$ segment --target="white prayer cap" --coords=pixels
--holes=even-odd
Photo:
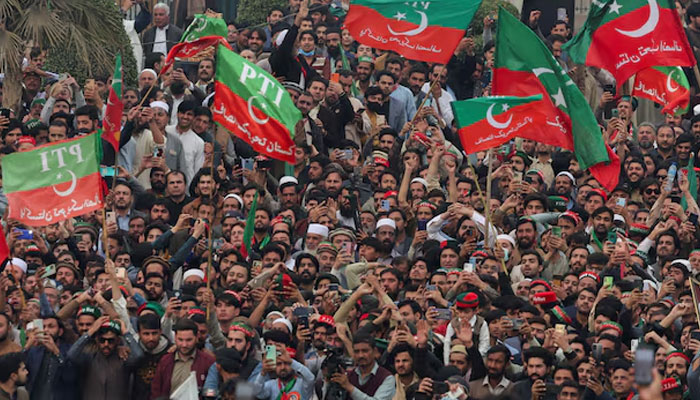
[[[516,243],[514,238],[511,236],[507,234],[501,234],[497,235],[497,240],[505,240],[512,244],[514,248],[515,246],[516,248]]]
[[[149,68],[145,68],[147,69],[142,70],[139,76],[143,75],[145,73],[150,73],[155,77],[153,78],[157,78],[158,75],[155,70]]]
[[[325,226],[320,224],[314,223],[313,223],[308,226],[307,233],[316,234],[321,236],[325,238],[328,237],[329,231],[329,229]]]
[[[161,101],[154,101],[150,103],[150,107],[153,108],[160,108],[164,110],[165,110],[166,113],[168,113],[170,109],[169,105],[165,102]]]
[[[241,207],[243,206],[243,202],[242,198],[238,195],[234,193],[229,193],[231,194],[227,194],[224,198],[224,200],[231,198],[232,198],[236,199]]]
[[[298,179],[293,176],[284,176],[280,179],[279,183],[279,187],[281,187],[284,185],[291,183],[295,184],[293,185],[298,185]]]
[[[394,220],[392,219],[387,218],[383,218],[378,221],[376,225],[376,230],[383,226],[388,226],[395,230],[396,228],[396,224]]]
[[[420,177],[416,177],[411,180],[411,183],[420,183],[425,187],[427,188],[428,186],[428,184],[426,180]]]
[[[195,276],[201,278],[203,281],[205,277],[203,270],[197,268],[193,268],[188,270],[184,272],[183,277],[183,281],[187,280],[190,277]]]
[[[19,268],[26,274],[27,270],[27,263],[23,260],[19,258],[15,257],[16,258],[12,258],[11,262],[9,263]]]
[[[293,328],[291,323],[288,319],[284,318],[278,318],[272,322],[273,326],[275,323],[281,323],[285,325],[288,329],[290,334],[292,331],[293,333]]]

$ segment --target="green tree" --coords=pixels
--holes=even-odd
[[[259,0],[239,0],[237,15],[237,21],[252,25],[262,23],[266,21],[267,14],[273,6],[285,7],[289,4],[287,0],[267,0],[263,1]]]
[[[48,51],[46,69],[58,72],[69,72],[81,83],[86,77],[98,75],[112,75],[116,53],[121,51],[124,62],[125,80],[132,83],[136,81],[135,61],[129,40],[126,35],[118,8],[113,0],[0,0],[0,62],[0,71],[5,72],[3,106],[8,107],[15,107],[21,98],[22,62],[26,43],[30,42]]]

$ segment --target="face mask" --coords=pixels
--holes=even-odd
[[[509,250],[505,248],[503,248],[504,254],[504,261],[507,262],[508,262],[509,258]]]
[[[314,50],[311,50],[307,52],[301,49],[299,49],[298,52],[298,54],[306,57],[310,57],[314,55]]]
[[[381,103],[372,101],[367,101],[366,107],[371,111],[376,113],[381,111],[382,107]]]

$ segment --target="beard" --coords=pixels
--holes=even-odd
[[[266,233],[268,230],[269,229],[265,226],[254,225],[254,232],[259,233]]]
[[[229,289],[234,291],[237,292],[241,292],[245,286],[246,285],[238,282],[235,282],[230,285],[229,284]]]
[[[279,379],[285,382],[288,382],[292,378],[294,374],[293,370],[289,369],[290,370],[284,370],[278,373],[277,375]]]
[[[340,57],[341,53],[340,52],[340,48],[337,46],[328,46],[327,49],[329,55],[335,59],[336,58]]]
[[[339,208],[340,213],[343,217],[348,218],[352,218],[354,215],[354,211],[352,206],[351,205],[345,206],[341,204]]]
[[[166,186],[162,181],[152,181],[151,183],[151,187],[154,192],[159,193],[164,193]]]
[[[299,276],[301,283],[306,284],[310,284],[314,282],[315,278],[310,272],[306,270],[299,274]]]
[[[522,249],[528,249],[532,247],[533,243],[529,238],[522,238],[518,239],[518,247]]]

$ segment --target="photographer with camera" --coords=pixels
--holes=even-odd
[[[345,373],[341,371],[337,371],[333,373],[330,379],[330,383],[335,383],[348,393],[351,399],[356,400],[391,400],[395,393],[395,378],[389,371],[379,366],[376,360],[379,356],[374,337],[367,335],[358,335],[353,340],[353,359],[356,365],[354,369],[350,370]],[[326,395],[330,386],[328,383],[323,389],[324,399],[328,398]]]
[[[315,376],[304,365],[292,359],[292,357],[284,346],[279,343],[275,345],[277,352],[276,358],[265,357],[263,361],[263,371],[252,381],[258,399],[265,400],[273,400],[277,399],[282,400],[303,400],[312,399],[313,393]],[[271,378],[267,371],[274,370],[276,378]]]

